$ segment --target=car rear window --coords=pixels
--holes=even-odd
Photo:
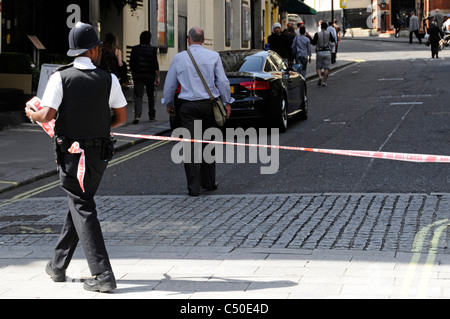
[[[264,58],[260,56],[246,56],[242,54],[235,54],[231,55],[221,55],[223,65],[226,72],[259,72],[263,69]]]

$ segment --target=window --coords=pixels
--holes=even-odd
[[[271,72],[276,71],[276,68],[270,60],[271,59],[267,59],[265,64],[264,71],[265,72]]]
[[[174,29],[174,0],[157,0],[157,16],[155,17],[157,20],[156,29],[157,27],[157,46],[161,48],[174,47],[174,38],[175,34]]]
[[[225,3],[225,45],[227,46],[231,46],[231,41],[233,38],[233,12],[232,3],[228,0]]]
[[[287,67],[283,60],[279,55],[275,54],[271,54],[270,57],[270,58],[274,64],[275,64],[277,69],[280,71],[287,70]]]
[[[242,46],[244,47],[248,47],[249,43],[251,40],[251,13],[250,9],[249,2],[245,1],[242,1],[242,8],[241,12],[242,18],[241,24],[242,34]]]

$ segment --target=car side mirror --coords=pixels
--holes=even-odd
[[[293,64],[292,67],[292,71],[300,73],[301,72],[303,68],[301,64]]]

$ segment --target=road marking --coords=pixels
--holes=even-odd
[[[412,251],[414,253],[408,266],[401,290],[400,298],[408,298],[411,285],[420,259],[426,236],[431,228],[434,227],[439,226],[434,232],[431,241],[431,246],[429,250],[426,262],[424,266],[417,294],[417,298],[425,298],[431,273],[437,252],[437,248],[444,229],[450,226],[450,219],[444,219],[446,220],[441,220],[426,226],[421,229],[416,235],[413,242]]]
[[[402,105],[422,105],[425,103],[423,102],[393,102],[389,104],[391,105],[389,106]]]
[[[20,201],[34,196],[57,187],[60,185],[60,181],[58,180],[36,188],[13,197],[0,204],[0,208]],[[171,141],[161,141],[155,143],[136,151],[130,153],[126,155],[113,160],[109,163],[108,167],[112,167],[116,165],[120,164],[126,161],[141,155],[147,152],[162,146],[170,142]]]
[[[405,98],[409,98],[424,97],[432,97],[432,94],[415,94],[407,95],[409,94],[405,94],[400,97]]]
[[[403,78],[380,78],[382,79],[378,79],[378,81],[402,81],[405,79]]]
[[[141,155],[147,152],[157,148],[166,144],[170,143],[170,141],[160,141],[153,144],[136,151],[133,152],[119,158],[113,160],[109,163],[108,167],[112,167],[119,164],[136,157]]]
[[[414,106],[411,106],[405,113],[397,124],[395,128],[391,131],[387,138],[382,144],[378,150],[379,153],[400,127],[405,120],[406,118],[413,109]],[[356,189],[360,187],[359,186],[364,180],[372,166],[374,162],[374,159],[372,158],[369,163],[365,171],[360,179],[356,184]]]
[[[30,227],[24,226],[20,226],[19,228],[22,234],[49,234],[53,231],[50,228],[38,229]]]
[[[20,183],[14,182],[4,181],[0,181],[0,184],[11,184],[17,187],[19,184]]]
[[[31,197],[38,194],[56,187],[59,186],[60,180],[53,182],[36,188],[13,197],[0,204],[0,208],[20,201]]]
[[[432,97],[432,94],[415,94],[407,95],[409,94],[405,94],[401,95],[383,95],[378,97],[383,99],[388,98],[421,98]]]

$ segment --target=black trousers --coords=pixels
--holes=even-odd
[[[416,36],[419,41],[420,45],[422,42],[422,41],[419,35],[419,34],[418,30],[413,30],[415,31],[410,32],[409,41],[410,44],[412,44],[413,38],[413,33]]]
[[[148,74],[139,74],[133,78],[135,86],[135,117],[141,117],[143,110],[143,100],[144,92],[147,92],[149,110],[148,111],[149,117],[151,118],[155,117],[156,113],[155,106],[155,98],[154,94],[155,88],[155,76]]]
[[[206,129],[216,126],[211,101],[209,100],[202,100],[198,101],[182,101],[180,109],[180,118],[182,127],[188,130],[192,138],[198,138],[203,139],[203,134]],[[202,156],[201,159],[201,163],[196,162],[195,157],[195,149],[200,146],[197,144],[191,143],[191,159],[189,163],[185,163],[184,165],[187,181],[188,191],[199,194],[201,187],[206,188],[214,186],[216,178],[216,163],[207,163]],[[202,137],[194,136],[195,120],[201,120],[202,126]],[[203,156],[203,149],[206,145],[202,144],[202,154]]]
[[[96,205],[94,199],[96,193],[108,164],[107,161],[102,160],[102,146],[91,147],[85,148],[86,166],[86,172],[84,180],[85,194],[82,190],[77,179],[77,171],[80,155],[67,153],[62,156],[64,162],[59,164],[61,186],[68,195],[68,206],[69,210],[59,239],[55,248],[54,255],[52,261],[53,266],[60,269],[67,269],[77,246],[80,240],[92,275],[96,275],[112,269],[105,245],[100,223],[97,217]]]

